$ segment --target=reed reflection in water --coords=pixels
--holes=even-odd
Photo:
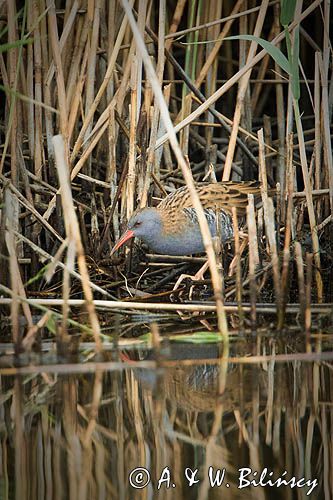
[[[195,360],[191,363],[179,361],[155,369],[137,368],[66,375],[48,372],[29,375],[1,376],[1,434],[0,497],[4,499],[122,499],[145,498],[171,499],[268,498],[332,498],[333,489],[332,468],[333,445],[332,366],[329,362],[279,362],[271,359],[257,364],[228,363],[222,365]],[[239,469],[247,467],[258,472],[257,479],[266,466],[274,475],[265,479],[277,479],[286,470],[288,475],[282,477],[318,481],[318,486],[308,484],[303,487],[247,487],[239,490]],[[151,481],[144,489],[136,489],[129,484],[130,472],[139,467],[149,470]],[[223,485],[212,487],[208,472],[209,465],[225,473]],[[190,476],[199,482],[188,487]],[[171,488],[167,488],[168,470],[171,476]],[[159,478],[165,479],[157,490]]]

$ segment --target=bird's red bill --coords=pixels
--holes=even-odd
[[[134,232],[131,230],[127,230],[119,239],[114,246],[111,252],[111,255],[122,246],[125,242],[134,237]]]

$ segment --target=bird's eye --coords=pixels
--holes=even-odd
[[[141,224],[140,220],[139,222],[138,220],[136,223],[135,221],[134,227],[139,227]]]

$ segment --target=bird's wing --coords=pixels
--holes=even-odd
[[[232,207],[236,207],[240,213],[244,213],[248,202],[248,194],[254,194],[256,203],[260,195],[260,184],[256,181],[248,181],[238,182],[228,181],[219,183],[200,183],[196,184],[197,191],[204,209],[222,209],[230,213]],[[159,209],[176,208],[191,208],[193,206],[188,188],[185,186],[178,189],[173,193],[169,194],[158,206]]]

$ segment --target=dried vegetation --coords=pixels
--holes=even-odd
[[[289,302],[297,305],[301,322],[309,333],[313,314],[328,310],[332,297],[332,237],[333,173],[331,145],[331,127],[333,97],[329,2],[296,2],[295,12],[284,30],[280,23],[280,2],[212,1],[118,1],[94,0],[70,1],[37,0],[33,2],[0,1],[0,30],[1,38],[0,67],[2,82],[1,139],[0,186],[1,191],[0,282],[2,312],[11,312],[13,341],[30,348],[38,330],[55,318],[62,336],[73,321],[73,299],[84,299],[97,349],[101,349],[99,318],[95,306],[131,310],[136,308],[202,311],[215,309],[203,299],[215,296],[219,331],[227,333],[226,302],[238,312],[238,324],[249,321],[253,328],[263,319],[263,303],[271,303],[278,329],[284,328],[287,313],[296,316]],[[173,285],[180,274],[202,262],[200,257],[175,258],[155,256],[139,251],[130,256],[109,258],[110,249],[135,207],[155,203],[166,194],[186,183],[190,188],[194,206],[201,210],[192,181],[256,179],[262,182],[262,209],[255,211],[250,198],[247,216],[248,238],[245,244],[239,239],[237,213],[233,213],[236,242],[217,257],[207,235],[207,252],[211,277],[195,287],[196,301],[188,299],[183,285],[172,294],[182,304],[169,304]],[[294,95],[294,75],[288,75],[255,39],[224,40],[229,36],[242,34],[259,36],[286,53],[285,37],[294,55],[299,44],[300,96]],[[23,312],[28,328],[23,339],[19,323]],[[273,203],[266,193],[273,187],[277,189]],[[61,314],[56,315],[52,306],[62,306]],[[35,307],[42,311],[36,326]],[[205,233],[205,218],[200,225]]]

